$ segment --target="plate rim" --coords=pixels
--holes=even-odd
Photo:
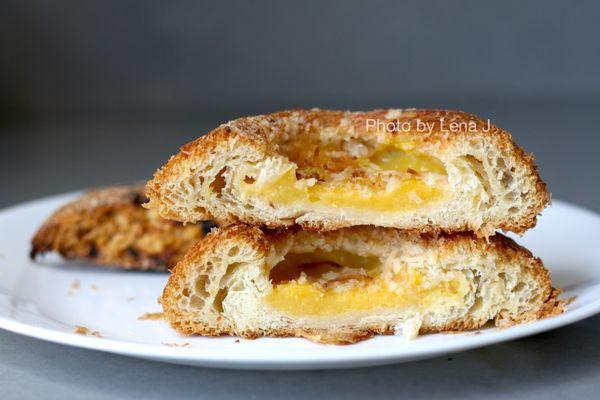
[[[220,348],[173,347],[164,345],[136,343],[118,340],[93,337],[39,327],[0,316],[0,328],[14,333],[48,342],[80,348],[140,358],[202,366],[218,366],[222,368],[241,369],[321,369],[355,367],[396,363],[428,358],[446,354],[455,353],[526,337],[575,323],[600,312],[600,298],[591,303],[565,314],[505,329],[483,335],[471,335],[468,341],[437,343],[425,348],[417,348],[407,351],[398,346],[398,351],[383,347],[364,349],[350,346],[329,347],[336,350],[334,355],[329,354],[324,358],[315,358],[315,352],[299,350],[291,360],[287,352],[285,357],[263,357],[277,354],[277,352],[267,352],[260,358],[256,358],[257,349],[250,352],[227,352]]]

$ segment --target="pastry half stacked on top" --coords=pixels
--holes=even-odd
[[[498,327],[541,318],[563,311],[542,260],[495,231],[502,230],[521,233],[535,225],[537,216],[550,200],[531,157],[517,147],[508,133],[462,112],[411,109],[358,112],[315,110],[294,110],[230,121],[184,147],[161,168],[147,185],[148,207],[167,219],[189,223],[215,218],[223,225],[192,247],[174,269],[160,301],[172,326],[183,333],[209,335],[231,334],[251,338],[261,336],[299,336],[326,343],[352,343],[377,333],[386,334],[400,331],[408,337],[419,333],[478,328],[493,320]]]

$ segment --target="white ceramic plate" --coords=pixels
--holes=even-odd
[[[526,336],[563,326],[600,312],[600,248],[597,237],[600,226],[600,216],[557,200],[552,207],[545,211],[537,226],[519,241],[543,259],[551,271],[555,284],[564,289],[564,297],[578,296],[563,315],[503,330],[492,328],[482,329],[479,333],[443,334],[426,335],[410,341],[394,336],[380,336],[351,346],[334,346],[318,345],[303,339],[274,339],[240,340],[228,337],[217,338],[183,337],[171,330],[165,322],[158,320],[137,320],[142,314],[161,311],[156,301],[167,278],[167,274],[128,272],[99,268],[79,263],[67,262],[50,255],[34,264],[28,258],[30,237],[45,218],[60,205],[73,198],[74,193],[26,203],[0,212],[0,327],[15,332],[53,342],[154,360],[191,365],[232,368],[281,369],[312,369],[353,367],[410,361],[473,348]],[[100,337],[74,333],[77,325],[99,333]]]

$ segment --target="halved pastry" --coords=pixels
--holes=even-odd
[[[186,145],[159,170],[147,185],[148,205],[164,217],[184,222],[194,222],[212,217],[224,221],[240,221],[255,225],[278,227],[299,224],[305,229],[328,230],[357,225],[372,225],[413,230],[455,232],[469,230],[486,237],[499,229],[520,233],[535,225],[537,215],[549,203],[549,196],[530,155],[525,154],[512,140],[510,134],[473,116],[461,112],[411,109],[356,112],[316,110],[298,110],[238,119],[222,125],[208,134]]]
[[[389,334],[399,329],[408,337],[419,333],[476,329],[491,321],[502,327],[562,312],[562,304],[555,299],[557,291],[553,290],[548,272],[531,253],[500,234],[485,240],[469,234],[434,236],[411,234],[393,229],[365,227],[348,228],[324,233],[295,230],[265,232],[258,228],[239,224],[216,230],[192,248],[173,270],[160,301],[172,327],[185,334],[217,335],[228,334],[251,338],[262,336],[298,336],[320,342],[340,344],[355,342],[376,334]]]
[[[96,264],[114,266],[128,269],[161,270],[174,266],[190,247],[204,236],[201,225],[186,225],[163,219],[157,213],[143,208],[141,204],[147,200],[144,194],[143,185],[112,187],[90,191],[74,201],[60,208],[45,222],[32,239],[31,259],[46,252],[57,252],[67,259],[87,259]]]

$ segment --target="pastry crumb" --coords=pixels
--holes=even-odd
[[[99,331],[92,331],[88,328],[84,326],[78,326],[80,325],[76,326],[74,331],[75,333],[87,336],[92,336],[96,337],[101,338],[102,336]]]
[[[191,344],[187,342],[181,344],[175,343],[162,342],[163,345],[171,347],[191,347]]]
[[[76,326],[75,331],[75,333],[80,334],[88,335],[87,334],[89,333],[89,329],[87,327],[81,326]]]
[[[573,296],[562,300],[562,303],[565,307],[571,304],[571,303],[577,299],[577,296]]]
[[[98,286],[94,284],[91,284],[90,289],[93,291],[98,291]]]
[[[160,312],[153,312],[151,313],[145,313],[139,316],[138,319],[139,320],[162,320],[164,317],[164,313]]]
[[[135,297],[131,296],[127,298],[126,297],[126,301],[131,301],[135,300]]]
[[[69,296],[73,296],[80,287],[81,285],[79,280],[78,279],[74,279],[68,289],[67,293]]]

